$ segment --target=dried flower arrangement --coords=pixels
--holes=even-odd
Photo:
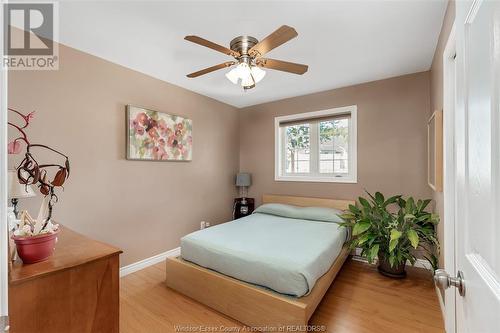
[[[57,226],[51,223],[52,207],[59,200],[54,190],[58,187],[62,187],[70,173],[70,165],[68,156],[46,145],[31,143],[25,131],[34,117],[34,112],[31,112],[26,115],[14,109],[7,109],[21,119],[21,124],[17,124],[9,121],[8,125],[14,128],[19,132],[19,136],[8,143],[8,154],[20,154],[23,141],[26,146],[24,157],[17,168],[17,177],[20,183],[27,186],[32,185],[37,186],[41,194],[45,195],[40,211],[36,220],[31,217],[26,211],[22,212],[20,224],[15,232],[15,236],[34,236],[46,233],[51,233],[57,230]],[[64,166],[56,163],[44,164],[39,164],[33,154],[32,151],[37,149],[45,149],[57,154],[64,158]],[[54,176],[50,177],[48,172],[52,170]]]

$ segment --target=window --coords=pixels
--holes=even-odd
[[[279,117],[275,117],[276,150],[275,173],[275,180],[282,181],[301,181],[357,183],[356,146],[357,133],[356,118],[357,106],[348,106],[339,108]]]

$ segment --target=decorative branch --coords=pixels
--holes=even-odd
[[[69,178],[70,165],[68,156],[57,150],[46,145],[40,144],[31,144],[25,130],[30,124],[30,120],[34,118],[34,111],[26,115],[12,108],[7,109],[19,116],[23,119],[23,124],[19,125],[9,121],[8,124],[17,130],[21,135],[9,143],[9,154],[16,154],[20,152],[20,146],[18,141],[23,141],[26,145],[26,150],[24,158],[17,167],[17,176],[20,183],[27,186],[34,185],[38,187],[40,192],[46,196],[50,196],[49,204],[49,213],[42,230],[46,227],[51,217],[52,207],[58,200],[55,190],[56,187],[62,187],[67,178]],[[49,150],[65,158],[64,166],[56,163],[39,164],[32,154],[32,148],[40,148]],[[48,170],[52,168],[58,168],[52,180],[48,180]]]
[[[34,112],[29,113],[25,115],[18,111],[9,107],[8,110],[19,116],[23,119],[24,125],[18,125],[14,123],[9,121],[8,124],[18,130],[21,135],[9,143],[8,148],[8,154],[16,154],[20,152],[20,146],[18,141],[23,140],[28,147],[30,143],[24,130],[24,129],[28,127],[30,120],[34,118]]]

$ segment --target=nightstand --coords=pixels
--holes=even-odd
[[[236,198],[234,199],[233,212],[233,219],[239,219],[239,218],[247,216],[253,213],[255,207],[255,203],[254,198],[245,198],[246,204],[243,204],[243,198]]]

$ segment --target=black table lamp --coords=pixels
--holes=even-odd
[[[247,189],[251,184],[251,174],[249,173],[238,173],[236,177],[236,186],[239,187],[240,197],[242,197],[242,203],[245,204],[247,195],[248,193]]]

